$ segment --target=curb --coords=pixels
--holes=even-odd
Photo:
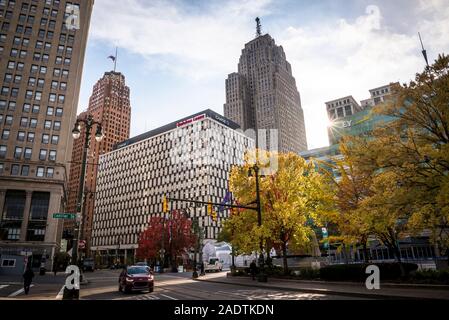
[[[391,288],[404,289],[421,289],[442,290],[449,290],[449,285],[428,284],[408,283],[391,283],[382,283],[383,287]],[[360,282],[353,282],[343,281],[339,282],[335,281],[311,280],[305,280],[287,279],[281,278],[271,277],[269,278],[292,283],[309,284],[319,284],[342,285],[347,285],[349,286],[351,285],[364,284]],[[233,277],[228,273],[226,276],[229,277]],[[244,278],[246,277],[241,277]]]
[[[259,288],[281,290],[285,291],[298,292],[333,295],[355,297],[372,299],[385,300],[438,300],[438,299],[423,297],[415,297],[395,295],[376,294],[352,292],[347,292],[331,290],[308,289],[296,288],[291,288],[278,286],[264,285],[254,284],[234,283],[223,281],[212,280],[204,279],[192,279],[195,281],[201,281],[213,283],[217,283],[230,285],[234,285],[248,287],[255,287]]]

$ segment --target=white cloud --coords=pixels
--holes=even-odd
[[[369,89],[393,81],[408,81],[423,65],[416,31],[421,31],[430,55],[434,59],[435,54],[449,47],[449,7],[446,0],[422,0],[409,6],[415,13],[416,21],[410,21],[410,34],[394,32],[382,16],[382,7],[370,6],[355,19],[323,20],[313,25],[303,26],[293,25],[272,35],[278,44],[283,46],[296,78],[306,116],[309,147],[319,147],[327,144],[325,101],[351,94],[358,100],[367,98]],[[217,95],[215,105],[220,106],[224,103],[224,81],[228,73],[235,71],[241,50],[255,32],[255,16],[269,16],[271,0],[259,0],[217,2],[198,8],[187,7],[176,2],[132,0],[113,1],[96,0],[91,29],[91,39],[109,41],[144,57],[148,68],[165,70],[180,76],[187,82],[223,78],[222,88],[210,92],[223,92]],[[140,94],[133,91],[134,96]]]
[[[119,1],[97,0],[95,4],[95,9],[91,34],[93,39],[107,40],[136,53],[142,54],[148,61],[149,67],[156,67],[174,72],[180,75],[199,79],[221,73],[223,77],[234,69],[242,44],[248,40],[248,36],[255,27],[254,17],[258,14],[268,14],[265,8],[270,4],[268,0],[229,1],[224,4],[212,3],[205,11],[193,12],[184,9],[175,2],[126,0]]]

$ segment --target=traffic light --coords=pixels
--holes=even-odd
[[[163,213],[168,212],[168,202],[166,197],[164,194],[163,198],[162,211],[165,212]]]
[[[208,210],[207,210],[209,215],[213,215],[213,208],[212,203],[208,203]]]

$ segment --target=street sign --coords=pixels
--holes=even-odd
[[[55,213],[54,215],[53,213],[53,218],[56,219],[76,219],[76,214],[72,213]]]

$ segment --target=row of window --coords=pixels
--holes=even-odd
[[[21,62],[9,61],[7,67],[7,69],[12,70],[16,69],[18,71],[23,71],[25,66],[25,64]],[[45,66],[31,65],[30,72],[32,74],[39,72],[41,74],[47,74],[47,67]],[[58,77],[62,76],[67,78],[69,75],[69,70],[64,69],[54,68],[53,72],[53,76]]]
[[[28,147],[25,148],[16,146],[14,152],[14,159],[21,159],[22,157],[26,160],[31,160],[32,154],[32,148],[28,148]],[[56,150],[52,150],[40,149],[39,156],[39,160],[44,161],[48,160],[51,161],[56,161],[57,156],[57,152]],[[6,156],[7,150],[7,146],[5,145],[0,145],[0,158],[5,158]]]
[[[20,84],[22,80],[22,75],[14,75],[13,77],[13,74],[7,73],[4,78],[4,83],[9,83]],[[39,88],[43,88],[45,85],[45,79],[32,77],[29,77],[28,82],[28,86],[32,87],[36,86]],[[56,90],[60,89],[58,90],[66,91],[67,87],[67,82],[59,82],[55,80],[54,79],[51,83],[51,89]]]
[[[30,166],[26,165],[12,164],[11,166],[11,170],[10,172],[11,176],[21,176],[28,177],[30,174]],[[36,172],[36,177],[40,177],[53,178],[54,176],[54,168],[52,167],[37,167]],[[3,173],[4,169],[4,164],[0,162],[0,174]]]
[[[38,119],[34,118],[21,117],[20,124],[20,126],[25,128],[29,126],[31,128],[36,128],[38,123]],[[57,121],[45,120],[44,123],[44,129],[49,130],[54,129],[52,130],[59,131],[61,128],[61,121]],[[5,125],[12,125],[13,121],[13,116],[9,115],[6,115],[5,120]],[[2,119],[3,121],[3,115],[0,114],[0,123]]]
[[[48,116],[52,116],[54,115],[58,117],[62,117],[63,113],[63,108],[59,107],[56,108],[48,105],[46,115]],[[40,105],[36,105],[30,106],[32,105],[28,103],[24,103],[23,105],[22,112],[24,113],[28,113],[32,110],[32,113],[36,114],[40,112]],[[5,110],[7,106],[8,111],[14,111],[16,108],[16,103],[15,101],[11,101],[7,104],[8,103],[4,100],[0,100],[0,111]],[[9,116],[8,124],[12,124],[12,116]],[[0,124],[3,120],[3,116],[4,115],[0,114]]]
[[[44,144],[49,144],[58,145],[59,143],[59,135],[52,135],[44,133],[42,136],[41,143]],[[3,140],[8,140],[10,136],[11,131],[8,129],[3,129],[1,136],[2,141]],[[16,139],[19,141],[24,142],[26,137],[26,132],[22,131],[18,131]],[[34,142],[34,133],[33,133],[32,139]],[[28,137],[28,141],[30,140],[30,136],[29,134]],[[28,132],[30,134],[33,132]]]
[[[28,52],[25,50],[20,50],[13,48],[12,48],[10,52],[10,57],[16,58],[17,57],[24,59],[26,58]],[[42,54],[36,51],[33,55],[33,60],[36,61],[41,61],[45,63],[49,62],[49,55],[47,54]],[[55,59],[55,65],[59,65],[63,64],[69,66],[71,62],[71,58],[64,58],[58,55]]]
[[[17,98],[19,93],[19,88],[16,88],[2,87],[0,94],[3,96],[9,96],[13,98]],[[34,99],[36,101],[41,101],[42,99],[42,92],[40,91],[26,90],[25,95],[25,99],[30,100]],[[65,100],[65,95],[59,94],[59,95],[52,93],[49,94],[48,102],[51,103],[55,103],[64,104]]]

